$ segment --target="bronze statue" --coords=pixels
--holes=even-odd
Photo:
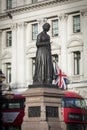
[[[38,34],[36,43],[37,49],[36,55],[35,70],[35,74],[33,79],[33,83],[36,84],[52,84],[54,70],[53,72],[53,66],[51,53],[51,49],[50,36],[46,33],[48,32],[50,28],[50,24],[49,23],[45,23],[43,26],[43,31],[39,34]]]

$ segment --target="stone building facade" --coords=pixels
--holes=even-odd
[[[49,34],[51,38],[52,45],[52,49],[53,61],[55,61],[57,55],[58,59],[58,64],[62,71],[69,77],[70,83],[67,87],[69,90],[73,90],[79,93],[85,97],[86,99],[87,97],[87,93],[86,95],[87,89],[87,43],[87,25],[86,27],[87,21],[87,1],[85,0],[30,0],[0,0],[0,67],[5,74],[6,78],[5,82],[10,83],[12,87],[15,92],[22,92],[26,89],[27,89],[28,84],[32,84],[32,80],[33,78],[35,61],[36,49],[36,37],[38,33],[42,30],[42,25],[46,22],[50,23],[51,27]]]

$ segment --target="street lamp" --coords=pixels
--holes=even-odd
[[[0,70],[0,100],[2,100],[2,83],[5,79],[5,75],[3,74],[1,68]],[[2,113],[0,112],[0,130],[2,130]],[[0,111],[2,109],[2,104],[0,104]]]

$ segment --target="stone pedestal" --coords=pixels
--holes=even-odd
[[[59,110],[61,106],[61,99],[63,95],[62,91],[58,89],[58,88],[53,85],[49,86],[51,85],[30,85],[28,90],[23,94],[26,98],[26,100],[25,115],[22,126],[22,130],[59,130],[57,129],[62,130],[59,117],[60,117]]]

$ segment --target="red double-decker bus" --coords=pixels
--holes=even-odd
[[[80,95],[74,92],[69,91],[65,91],[64,94],[64,96],[62,100],[62,114],[63,120],[65,124],[66,128],[63,130],[67,129],[65,130],[86,130],[87,126],[87,114],[86,103],[83,97]]]
[[[2,129],[5,130],[21,130],[21,126],[23,121],[23,119],[25,112],[24,114],[25,104],[25,97],[21,95],[7,94],[5,96],[4,94],[2,101],[0,101],[2,108],[1,110],[2,114]]]

